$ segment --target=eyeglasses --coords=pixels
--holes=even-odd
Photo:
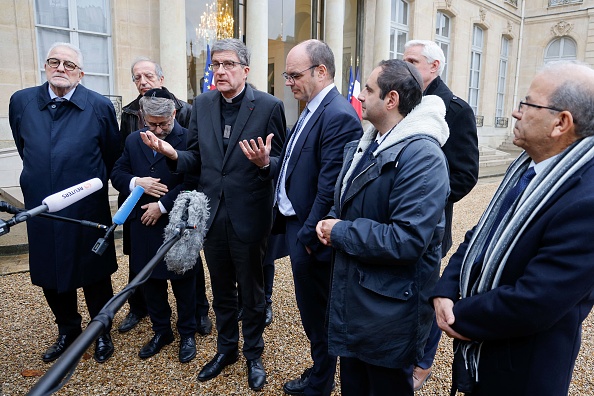
[[[147,127],[150,131],[154,131],[158,128],[160,128],[162,130],[164,130],[169,127],[172,123],[172,119],[171,118],[168,122],[154,123],[149,122],[145,122],[145,127]]]
[[[564,110],[553,107],[545,106],[538,105],[520,101],[519,104],[518,108],[518,112],[523,113],[522,105],[523,106],[528,106],[540,109],[547,109],[560,112]]]
[[[151,82],[156,80],[156,75],[155,75],[151,73],[147,73],[145,74],[140,74],[132,76],[132,81],[136,83],[136,82],[140,81],[143,77],[148,81],[152,81]]]
[[[232,70],[235,66],[237,64],[244,66],[248,66],[247,65],[241,62],[229,61],[224,61],[222,62],[214,62],[209,65],[209,69],[215,71],[219,69],[221,65],[223,66],[224,70]]]
[[[320,66],[318,63],[317,65],[313,65],[308,68],[297,73],[292,74],[290,75],[285,72],[282,73],[282,75],[285,79],[287,81],[291,84],[294,84],[296,79],[297,80],[303,76],[303,73],[319,66]]]
[[[58,68],[62,63],[63,65],[65,70],[70,71],[72,71],[79,67],[73,62],[66,60],[63,61],[56,58],[49,58],[46,60],[46,64],[52,68]]]

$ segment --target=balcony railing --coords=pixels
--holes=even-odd
[[[570,4],[574,4],[583,3],[583,0],[549,0],[549,7],[560,6]],[[505,0],[508,1],[509,3],[509,0]]]
[[[476,126],[478,127],[482,127],[483,125],[484,120],[484,116],[475,116],[476,120]]]
[[[122,96],[112,95],[102,95],[104,96],[111,100],[112,103],[114,107],[118,121],[119,122],[121,121],[122,107]]]
[[[508,118],[506,117],[495,117],[495,127],[498,128],[507,128],[508,126]]]

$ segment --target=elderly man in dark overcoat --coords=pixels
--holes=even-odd
[[[111,179],[114,187],[124,195],[128,194],[137,186],[144,187],[144,193],[130,214],[127,221],[131,232],[123,237],[130,238],[130,252],[129,265],[134,274],[138,274],[154,256],[162,243],[164,230],[168,223],[168,215],[180,191],[192,189],[196,186],[190,178],[178,173],[171,173],[166,163],[166,157],[153,151],[143,143],[140,137],[140,131],[135,131],[127,137],[123,154],[115,164]],[[178,274],[168,270],[165,261],[161,261],[154,269],[149,279],[142,286],[144,299],[151,319],[154,336],[139,352],[139,357],[145,359],[157,354],[164,346],[175,340],[170,324],[172,311],[168,302],[168,281],[169,279],[175,296],[178,316],[177,327],[180,336],[179,359],[183,364],[190,361],[196,356],[196,347],[194,335],[196,328],[195,309],[196,289],[194,284],[196,267],[203,271],[202,262],[199,258],[194,268],[182,274]],[[142,131],[151,130],[155,135],[169,143],[173,147],[182,150],[186,148],[187,129],[182,127],[175,119],[175,103],[168,91],[158,88],[147,91],[139,102],[144,121],[147,125]]]
[[[90,220],[104,224],[111,224],[108,196],[108,179],[113,166],[119,155],[119,132],[114,108],[109,100],[79,84],[84,75],[82,54],[78,48],[68,43],[56,43],[50,48],[44,65],[47,82],[40,86],[24,89],[15,93],[10,100],[9,119],[15,143],[23,162],[20,183],[27,208],[37,207],[46,196],[95,177],[103,180],[103,189],[56,213],[61,216]],[[76,289],[82,287],[90,316],[95,317],[113,294],[110,275],[117,270],[113,240],[103,255],[94,254],[91,249],[100,235],[96,230],[73,224],[36,217],[27,222],[30,272],[32,283],[41,287],[57,322],[59,335],[56,341],[42,357],[45,362],[56,360],[81,332],[81,317],[78,312]],[[108,329],[97,339],[94,357],[101,364],[113,354],[113,346]]]
[[[566,62],[556,62],[545,66],[533,79],[526,95],[512,114],[516,121],[514,127],[514,144],[525,150],[509,168],[500,186],[479,222],[467,235],[450,260],[433,293],[437,322],[441,329],[454,339],[455,350],[452,395],[458,390],[472,396],[519,395],[555,396],[568,394],[574,365],[581,345],[582,323],[594,305],[594,248],[591,231],[594,220],[594,117],[592,112],[594,93],[594,71],[589,65]]]

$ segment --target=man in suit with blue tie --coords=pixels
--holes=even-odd
[[[288,395],[329,395],[332,391],[337,358],[328,355],[327,332],[324,324],[330,284],[331,266],[331,249],[319,243],[315,229],[318,221],[327,214],[332,206],[334,185],[341,167],[344,146],[349,142],[360,138],[362,131],[361,123],[354,109],[338,91],[334,84],[335,66],[333,53],[327,44],[318,40],[308,40],[297,45],[288,53],[286,61],[285,84],[290,87],[296,99],[307,103],[284,147],[278,164],[273,164],[271,171],[276,177],[275,201],[277,210],[274,229],[285,233],[292,266],[297,302],[303,326],[311,345],[311,354],[314,365],[306,370],[300,377],[285,384],[283,389]],[[244,145],[244,151],[249,158],[254,155],[257,148]]]
[[[533,79],[526,96],[512,114],[516,121],[514,128],[514,144],[525,150],[508,169],[502,183],[478,224],[470,231],[449,262],[433,292],[433,302],[439,327],[455,340],[452,395],[457,390],[473,396],[517,395],[567,395],[575,362],[580,348],[582,323],[591,311],[594,301],[594,248],[590,231],[594,222],[594,117],[592,111],[592,99],[594,95],[594,70],[588,65],[571,62],[554,62],[546,65]]]
[[[188,151],[176,150],[149,132],[144,137],[145,143],[169,158],[171,168],[179,172],[195,173],[199,175],[199,187],[209,199],[210,211],[204,249],[211,280],[217,332],[217,352],[211,361],[204,366],[198,376],[198,381],[208,381],[218,376],[225,367],[237,361],[239,340],[237,290],[241,292],[243,313],[242,331],[244,340],[243,353],[247,361],[248,383],[252,390],[260,391],[266,382],[266,376],[261,357],[264,347],[262,335],[265,324],[265,298],[262,265],[267,239],[272,225],[273,187],[270,169],[278,159],[284,140],[286,126],[282,101],[268,94],[254,89],[247,83],[250,55],[244,43],[237,39],[224,39],[215,42],[212,48],[212,62],[210,67],[214,75],[215,90],[198,95],[193,103],[188,138]],[[244,140],[249,141],[266,142],[269,149],[268,164],[258,164],[247,159],[238,143]]]

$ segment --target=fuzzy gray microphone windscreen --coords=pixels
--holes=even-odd
[[[169,223],[164,231],[164,236],[165,240],[175,235],[179,224],[186,222],[188,226],[195,226],[195,229],[185,229],[182,234],[181,239],[173,245],[165,257],[167,269],[176,273],[182,274],[194,267],[198,258],[203,246],[204,237],[206,233],[206,223],[209,216],[209,210],[208,199],[203,193],[195,191],[184,191],[179,194],[169,215]]]

